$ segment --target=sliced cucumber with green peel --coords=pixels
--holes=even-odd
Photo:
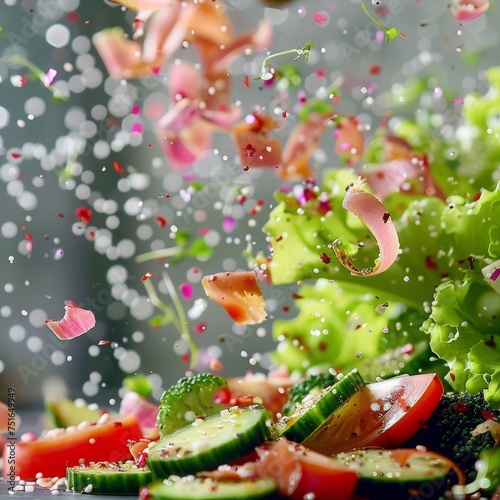
[[[86,466],[80,466],[67,468],[66,477],[68,490],[78,493],[128,495],[137,495],[141,487],[148,484],[152,481],[152,474],[148,467],[138,467],[131,461],[128,462],[102,462],[92,463]]]
[[[141,498],[147,498],[153,500],[184,500],[188,499],[199,500],[249,500],[269,498],[277,489],[277,484],[274,480],[266,478],[261,478],[238,480],[216,480],[211,478],[188,476],[183,478],[175,477],[169,478],[162,481],[157,481],[147,487],[147,491],[141,490]]]
[[[182,476],[195,473],[204,470],[212,470],[221,465],[236,459],[248,453],[269,438],[270,432],[267,422],[268,418],[267,412],[262,405],[253,405],[248,407],[232,407],[205,419],[197,419],[191,424],[159,440],[148,452],[147,463],[155,478],[162,479],[174,474]]]
[[[356,490],[357,495],[375,500],[377,499],[402,498],[409,499],[438,498],[443,495],[447,488],[455,466],[452,461],[435,453],[416,449],[396,449],[392,450],[368,448],[338,454],[334,457],[345,463],[356,468],[359,478]]]
[[[307,439],[313,433],[336,411],[341,407],[359,390],[365,386],[365,381],[355,368],[354,370],[344,375],[338,375],[339,381],[322,391],[316,395],[312,395],[301,402],[297,407],[295,412],[289,417],[284,417],[274,426],[273,437],[283,434],[290,440],[300,443]]]

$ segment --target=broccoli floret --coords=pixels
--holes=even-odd
[[[324,389],[338,382],[337,376],[329,372],[310,375],[300,381],[290,389],[288,399],[282,410],[283,415],[290,416],[294,413],[299,403],[308,395],[317,395]]]
[[[159,405],[159,409],[157,419],[157,424],[159,428],[160,436],[163,437],[189,424],[199,417],[206,417],[218,413],[230,405],[221,402],[217,402],[217,391],[227,389],[227,380],[209,373],[202,373],[191,377],[183,377],[175,384],[163,393]]]
[[[422,445],[431,450],[446,456],[454,461],[465,473],[468,482],[472,481],[476,475],[474,464],[479,459],[480,452],[494,447],[495,441],[491,433],[487,432],[474,436],[470,433],[480,424],[491,418],[500,420],[500,411],[493,411],[484,400],[483,392],[474,395],[465,392],[460,394],[450,393],[444,394],[434,412],[426,422],[424,427],[415,434],[405,446],[412,447]]]

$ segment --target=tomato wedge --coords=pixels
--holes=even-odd
[[[261,446],[256,449],[259,459],[256,465],[258,475],[262,477],[269,477],[276,480],[279,485],[279,493],[293,500],[302,500],[312,493],[315,500],[344,500],[351,499],[358,481],[358,476],[356,470],[333,458],[328,457],[307,449],[303,446],[287,440],[283,439]]]
[[[433,412],[444,392],[443,385],[436,374],[429,373],[395,378],[380,382],[369,384],[361,389],[354,395],[302,444],[313,450],[326,455],[331,455],[356,448],[372,446],[387,448],[396,448],[401,446],[420,429]]]
[[[52,436],[48,435],[33,441],[27,442],[16,441],[14,446],[15,452],[11,466],[8,460],[4,460],[4,475],[8,476],[11,472],[10,468],[13,463],[15,466],[15,474],[26,480],[34,480],[39,472],[45,477],[65,477],[67,467],[79,465],[82,459],[87,463],[94,461],[117,461],[131,458],[128,446],[129,441],[136,441],[142,438],[142,434],[136,418],[132,416],[127,417],[113,418],[101,423],[93,423],[81,429],[63,430],[59,433],[53,432]],[[4,455],[11,457],[11,450],[8,443]]]

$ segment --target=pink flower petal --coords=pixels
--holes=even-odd
[[[201,90],[203,83],[200,73],[193,65],[184,61],[182,61],[171,66],[168,75],[168,86],[171,102],[176,103],[178,100],[178,96],[185,98],[196,99],[201,98],[202,93]]]
[[[58,73],[54,68],[50,68],[47,72],[44,78],[44,85],[47,87],[49,87],[53,82]]]
[[[347,157],[347,163],[352,166],[362,158],[364,149],[364,138],[357,119],[353,117],[346,117],[341,120],[338,126],[337,134],[335,136],[337,140],[336,142],[335,151],[340,157],[345,158]]]
[[[203,119],[220,127],[226,128],[231,126],[240,118],[242,111],[241,107],[234,105],[227,111],[223,111],[206,109],[203,113],[202,116]]]
[[[137,78],[151,73],[153,67],[162,65],[164,61],[161,55],[149,64],[145,63],[142,58],[142,49],[139,43],[125,38],[124,32],[121,28],[117,28],[106,29],[94,34],[92,38],[94,45],[102,60],[109,74],[116,78]]]
[[[201,116],[202,110],[198,101],[194,101],[190,99],[186,98],[180,101],[169,109],[165,115],[160,120],[158,124],[159,127],[168,133],[179,134],[188,127]]]
[[[359,269],[354,267],[352,258],[348,256],[344,250],[335,242],[333,244],[333,249],[340,263],[350,271],[352,275],[367,277],[376,275],[381,273],[389,268],[397,258],[399,251],[399,239],[394,224],[390,215],[382,204],[371,194],[363,190],[364,183],[359,177],[357,181],[349,186],[342,204],[343,208],[357,217],[369,230],[375,238],[379,247],[379,255],[375,262],[374,267],[363,269]]]
[[[218,48],[218,50],[212,52],[212,59],[205,62],[211,72],[216,72],[224,70],[231,62],[242,54],[246,49],[254,49],[259,51],[263,51],[270,46],[272,39],[272,25],[266,21],[261,21],[257,29],[236,37],[222,49]]]
[[[69,340],[77,337],[85,333],[95,326],[96,320],[93,312],[79,307],[73,302],[68,299],[65,303],[65,313],[63,318],[59,321],[51,320],[46,320],[45,323],[50,330],[61,340]]]
[[[287,180],[302,180],[312,176],[312,172],[310,166],[310,159],[312,155],[317,148],[322,136],[326,121],[329,117],[330,113],[327,114],[311,113],[305,122],[300,122],[292,131],[287,141],[283,151],[282,160],[282,165],[278,172],[281,177]]]
[[[143,47],[143,60],[150,63],[156,60],[160,52],[165,60],[169,59],[177,49],[179,49],[186,35],[188,28],[189,22],[196,10],[196,4],[184,4],[180,2],[177,2],[166,5],[152,16],[147,26]]]
[[[453,0],[451,7],[451,12],[454,19],[461,22],[465,21],[469,21],[475,19],[483,14],[488,10],[490,6],[490,2],[487,0]]]

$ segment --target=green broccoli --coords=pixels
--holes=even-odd
[[[181,378],[178,382],[165,391],[161,397],[157,419],[157,424],[159,428],[160,436],[163,437],[189,424],[199,417],[206,417],[217,413],[230,406],[217,400],[225,399],[217,397],[219,390],[227,390],[227,380],[209,373],[202,373],[194,376]]]
[[[473,395],[467,392],[457,393],[444,393],[435,411],[427,421],[424,427],[419,430],[405,445],[411,447],[422,445],[453,460],[464,472],[468,482],[472,481],[476,475],[474,464],[478,459],[481,452],[494,447],[495,441],[490,431],[475,435],[470,434],[480,424],[493,417],[497,422],[500,418],[500,411],[493,411],[484,400],[483,392]]]
[[[308,395],[317,395],[324,389],[338,382],[337,376],[327,371],[326,373],[312,374],[301,380],[290,389],[288,399],[283,408],[282,413],[286,416],[291,416],[295,411],[299,403]]]

